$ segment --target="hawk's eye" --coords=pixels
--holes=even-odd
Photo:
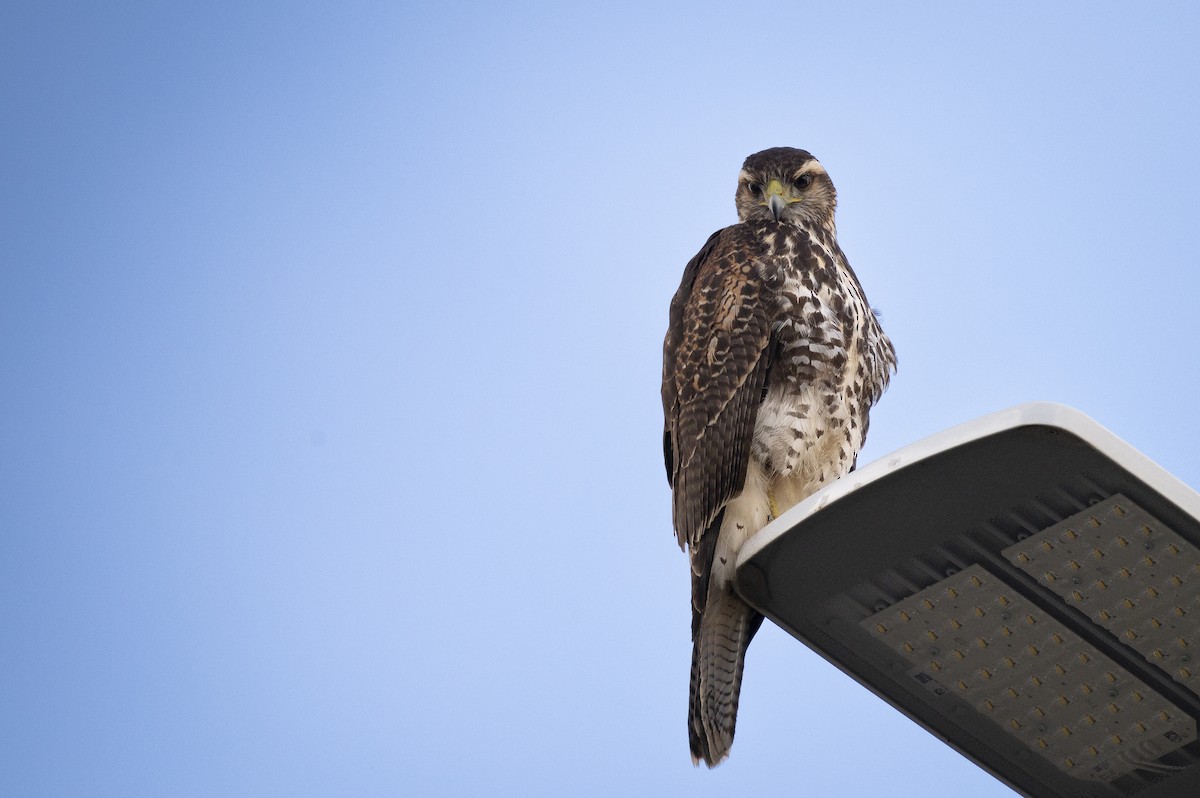
[[[795,185],[802,190],[808,188],[812,181],[811,175],[805,174],[798,177],[795,181]]]
[[[751,194],[756,197],[760,197],[763,193],[763,189],[761,184],[756,182],[752,182],[748,184],[748,188]]]

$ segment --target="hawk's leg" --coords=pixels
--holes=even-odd
[[[770,517],[769,520],[773,520],[779,516],[779,509],[772,489],[768,488],[767,495],[769,506]]]

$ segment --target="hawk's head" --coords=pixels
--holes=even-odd
[[[777,147],[755,153],[746,159],[739,175],[737,191],[735,197],[739,218],[743,222],[775,221],[812,224],[826,226],[832,225],[836,203],[836,191],[823,166],[809,153],[800,149]]]

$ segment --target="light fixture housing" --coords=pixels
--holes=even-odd
[[[853,472],[798,504],[747,542],[738,557],[738,590],[758,610],[952,747],[1025,796],[1177,798],[1200,796],[1200,495],[1079,411],[1058,404],[1032,403],[996,413],[927,438]]]

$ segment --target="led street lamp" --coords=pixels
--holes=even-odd
[[[848,475],[796,506],[748,541],[738,559],[738,590],[761,612],[960,752],[1026,796],[1177,798],[1200,796],[1200,495],[1083,414],[1061,405],[1036,403],[993,414],[920,441]]]

